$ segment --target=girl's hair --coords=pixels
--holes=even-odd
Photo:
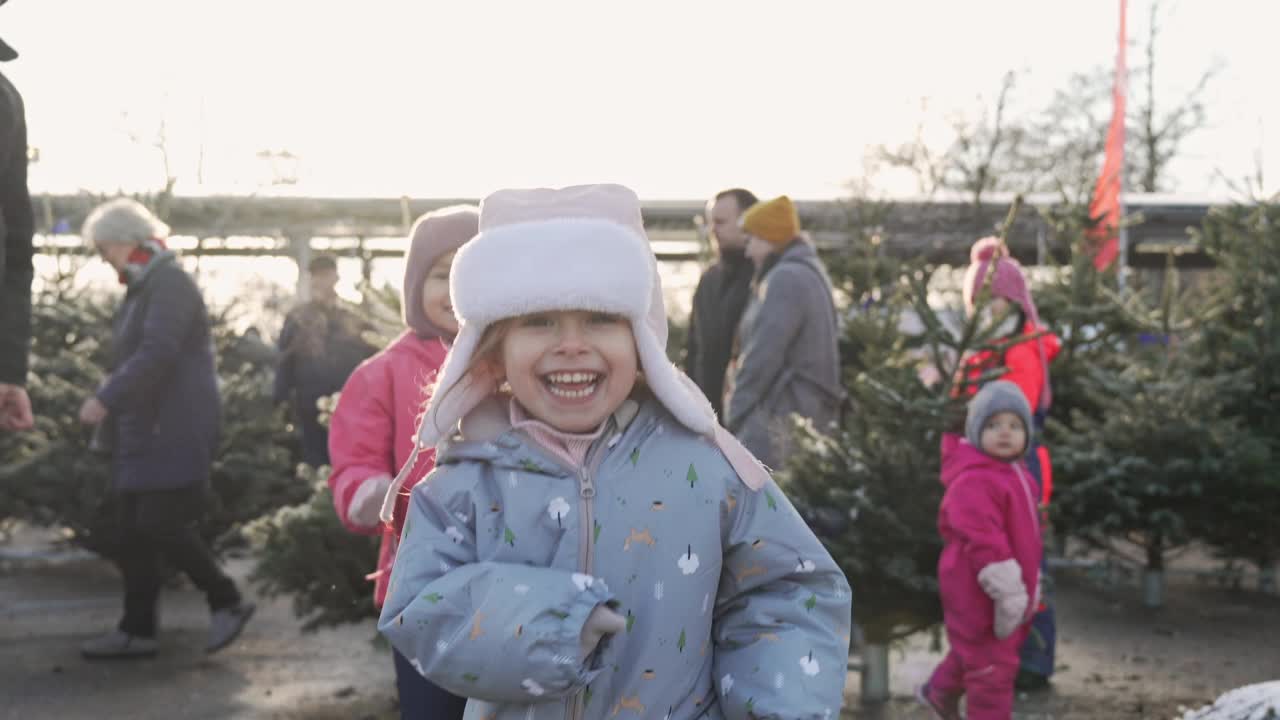
[[[462,375],[450,386],[442,388],[436,383],[430,384],[423,389],[428,399],[427,403],[434,401],[437,395],[442,399],[464,382],[474,373],[487,364],[493,366],[500,364],[499,354],[504,340],[517,318],[511,317],[494,322],[485,329]],[[436,427],[439,433],[444,434],[447,429]],[[421,412],[426,413],[426,402]]]
[[[495,366],[500,365],[500,353],[504,340],[519,318],[515,317],[510,317],[495,322],[487,327],[481,337],[464,373],[463,379],[486,363]]]

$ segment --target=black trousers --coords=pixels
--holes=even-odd
[[[124,615],[119,625],[120,630],[135,636],[154,637],[157,629],[157,602],[164,579],[162,561],[187,575],[196,586],[206,594],[210,609],[214,611],[239,605],[241,597],[234,583],[220,568],[215,557],[199,534],[198,523],[205,510],[205,488],[198,486],[177,490],[122,493],[117,496],[120,545],[114,559],[124,577]]]
[[[435,685],[420,674],[400,652],[393,649],[395,669],[401,720],[462,720],[468,698],[456,696]]]

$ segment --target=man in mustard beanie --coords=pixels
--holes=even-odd
[[[829,276],[813,245],[802,236],[797,208],[786,195],[772,200],[755,205],[742,215],[741,226],[747,237],[747,254],[758,268],[752,294],[739,329],[739,352],[726,405],[726,426],[765,464],[778,469],[784,468],[790,449],[790,416],[794,413],[811,421],[821,431],[837,421],[845,394],[841,383],[838,350],[838,325]]]

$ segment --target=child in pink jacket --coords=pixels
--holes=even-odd
[[[382,607],[407,508],[408,493],[399,496],[391,525],[380,523],[379,510],[393,476],[412,454],[417,423],[427,399],[426,388],[433,383],[458,330],[449,295],[449,273],[455,251],[478,232],[478,208],[459,205],[430,213],[417,220],[411,232],[403,285],[404,318],[408,329],[381,352],[362,363],[347,380],[330,423],[329,439],[332,473],[328,481],[339,518],[354,533],[382,535],[375,580],[375,605]],[[402,718],[461,718],[465,701],[430,684],[397,652],[395,662]],[[434,451],[421,452],[406,487],[418,483],[434,466]]]
[[[1010,381],[988,383],[969,403],[964,439],[948,433],[943,439],[941,480],[946,489],[937,520],[945,544],[937,569],[950,651],[918,693],[918,698],[944,720],[958,720],[960,696],[967,694],[967,717],[971,720],[1008,720],[1012,713],[1014,681],[1019,665],[1019,651],[1036,605],[1042,548],[1036,489],[1024,461],[1031,438],[1031,408],[1019,387]]]

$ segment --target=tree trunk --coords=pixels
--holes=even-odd
[[[1163,607],[1165,584],[1163,545],[1161,537],[1157,534],[1152,539],[1147,548],[1147,564],[1143,572],[1143,603],[1145,607],[1154,609]]]
[[[1277,588],[1276,575],[1277,567],[1275,563],[1267,563],[1260,566],[1259,573],[1258,588],[1260,592],[1267,594],[1277,594]]]
[[[887,644],[869,643],[863,647],[861,676],[862,680],[861,697],[862,703],[881,703],[890,700],[889,673],[890,666],[889,655],[889,648]]]

